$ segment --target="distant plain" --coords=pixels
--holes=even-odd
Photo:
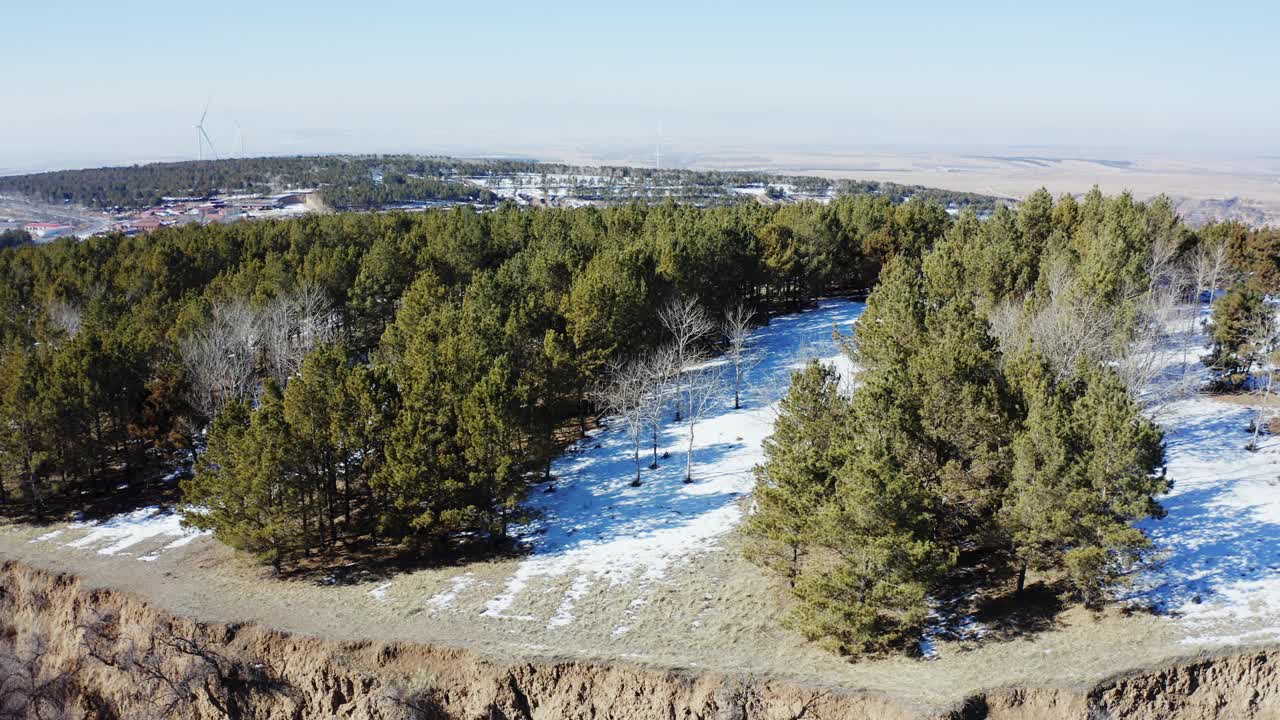
[[[1096,184],[1104,194],[1131,191],[1139,200],[1165,194],[1174,199],[1184,219],[1196,225],[1220,219],[1237,219],[1253,225],[1280,225],[1280,154],[1234,155],[1174,151],[1166,152],[1048,148],[972,151],[941,151],[812,149],[776,150],[747,149],[739,151],[676,146],[662,149],[665,162],[677,167],[713,170],[758,170],[776,173],[882,181],[980,193],[1018,199],[1043,186],[1056,196],[1065,193],[1080,196]],[[594,164],[653,166],[654,148],[616,153],[596,153],[550,148],[532,153],[541,159]]]

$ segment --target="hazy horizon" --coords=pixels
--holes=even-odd
[[[663,1],[618,11],[583,2],[462,7],[393,3],[372,11],[336,3],[224,3],[215,9],[147,2],[118,7],[78,0],[8,8],[5,75],[12,104],[0,118],[0,172],[196,158],[196,123],[208,103],[205,127],[220,157],[248,155],[384,152],[530,156],[551,161],[575,156],[648,158],[660,137],[671,164],[699,153],[890,149],[971,153],[1048,149],[1075,154],[1194,153],[1255,157],[1280,154],[1280,97],[1264,91],[1278,63],[1266,53],[1280,10],[1259,2],[1211,10],[1193,3],[1078,3],[1067,13],[995,2],[961,9],[938,1],[859,9],[832,2],[808,3],[778,17],[776,5],[751,2],[715,9]]]

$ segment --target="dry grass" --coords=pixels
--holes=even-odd
[[[573,608],[574,621],[560,627],[549,626],[575,576],[534,578],[502,619],[481,616],[486,602],[501,592],[519,561],[498,560],[453,567],[411,571],[384,578],[373,572],[353,584],[321,585],[312,580],[271,580],[264,569],[247,564],[207,537],[145,564],[135,559],[152,547],[134,547],[135,556],[109,556],[31,540],[49,528],[10,526],[0,530],[0,554],[45,569],[75,572],[90,586],[108,586],[139,593],[166,610],[214,622],[254,621],[282,630],[330,639],[403,641],[471,648],[494,657],[615,659],[667,668],[707,669],[786,678],[806,683],[875,691],[922,708],[944,706],[977,689],[1011,685],[1074,685],[1185,654],[1176,625],[1167,619],[1112,610],[1101,615],[1071,607],[1055,615],[1040,633],[995,633],[999,640],[941,642],[939,659],[894,658],[850,663],[815,649],[779,624],[778,588],[739,555],[736,536],[730,536],[721,550],[696,555],[661,580],[613,585],[598,579]],[[429,598],[452,587],[452,580],[469,572],[473,581],[447,608],[434,607]],[[383,601],[368,592],[389,581]],[[69,530],[59,541],[75,539]]]

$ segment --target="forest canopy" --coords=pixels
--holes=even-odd
[[[725,204],[743,201],[743,196],[730,191],[732,187],[788,185],[805,194],[883,195],[897,202],[909,196],[989,213],[1000,203],[996,197],[871,181],[833,181],[818,177],[773,175],[758,172],[652,169],[629,167],[585,167],[511,159],[463,159],[434,156],[392,155],[336,155],[247,158],[178,162],[0,176],[0,193],[16,194],[51,203],[73,203],[92,208],[139,208],[159,204],[164,197],[204,197],[219,193],[271,193],[304,188],[318,189],[324,202],[336,209],[371,210],[408,202],[447,201],[493,204],[497,198],[487,189],[463,180],[469,178],[528,176],[522,179],[536,183],[549,176],[574,176],[575,194],[583,199],[620,203],[641,199],[659,201],[665,198],[707,204]]]
[[[887,258],[942,235],[949,217],[939,205],[863,196],[821,205],[698,207],[673,204],[531,211],[507,204],[484,214],[465,208],[419,213],[316,215],[293,220],[166,228],[144,237],[113,235],[14,248],[0,252],[0,503],[6,513],[43,516],[111,497],[122,479],[164,475],[174,462],[194,464],[181,489],[188,521],[277,566],[366,542],[389,543],[429,555],[462,542],[501,543],[531,483],[544,481],[550,460],[564,441],[582,431],[597,409],[590,391],[607,373],[608,360],[636,355],[664,336],[657,310],[674,298],[693,298],[714,314],[743,301],[764,311],[783,310],[821,294],[867,288]]]

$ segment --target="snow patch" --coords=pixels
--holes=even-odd
[[[56,539],[67,529],[88,529],[87,534],[63,545],[74,549],[87,549],[100,546],[96,552],[101,555],[113,555],[120,554],[138,544],[154,539],[170,537],[175,539],[147,556],[182,546],[209,532],[181,527],[181,515],[175,511],[152,506],[119,515],[97,522],[76,521],[70,524],[66,528],[48,533],[36,539],[37,541]]]
[[[580,575],[573,582],[570,588],[565,594],[555,614],[547,624],[547,628],[551,629],[569,624],[574,620],[573,609],[577,602],[589,592],[593,583],[591,577],[587,575]]]
[[[572,620],[572,607],[594,578],[611,584],[648,583],[663,578],[671,568],[698,553],[718,551],[721,540],[743,517],[742,501],[754,488],[753,468],[764,459],[762,441],[771,434],[779,400],[788,386],[791,372],[812,358],[835,362],[844,376],[853,371],[841,353],[832,330],[848,337],[865,304],[842,300],[829,300],[810,311],[775,318],[752,334],[752,345],[762,353],[762,361],[751,373],[742,409],[733,410],[731,396],[720,411],[696,425],[692,484],[683,483],[687,445],[687,426],[671,422],[661,430],[658,449],[660,469],[643,471],[641,488],[629,486],[635,470],[625,430],[619,424],[596,431],[553,463],[552,471],[557,480],[555,493],[534,493],[529,504],[540,514],[539,519],[515,531],[532,549],[531,556],[519,565],[501,592],[486,603],[483,615],[496,618],[531,619],[507,614],[533,579],[575,574],[575,581],[549,623],[550,628]]]
[[[475,584],[475,577],[471,572],[450,579],[450,588],[434,595],[426,601],[437,610],[448,608],[453,603],[459,593]]]
[[[1156,417],[1166,432],[1167,472],[1174,485],[1160,501],[1167,513],[1165,518],[1142,523],[1158,550],[1160,566],[1139,576],[1131,592],[1122,598],[1131,602],[1148,604],[1175,617],[1188,635],[1181,641],[1189,645],[1219,645],[1280,639],[1280,533],[1280,438],[1261,434],[1256,452],[1244,450],[1252,438],[1249,428],[1257,410],[1204,397],[1189,397],[1168,402]],[[1181,372],[1182,353],[1175,347],[1167,352],[1163,382],[1176,382]],[[1187,371],[1193,380],[1204,377],[1194,349]]]
[[[384,602],[387,600],[387,593],[392,583],[390,581],[376,587],[368,592],[368,595],[377,601]]]
[[[58,529],[46,533],[35,538],[29,541],[29,543],[33,543],[51,540],[52,539],[61,535],[65,531],[62,529]]]

